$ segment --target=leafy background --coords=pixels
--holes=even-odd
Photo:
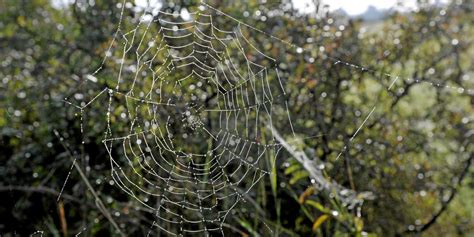
[[[294,48],[247,28],[244,33],[269,55],[279,59],[279,66],[288,81],[288,98],[297,137],[291,144],[322,161],[324,177],[359,193],[371,193],[371,198],[360,197],[363,203],[353,207],[338,200],[333,193],[314,188],[308,170],[288,153],[283,151],[267,168],[272,174],[264,178],[227,219],[224,229],[226,234],[248,236],[469,236],[474,234],[474,202],[472,162],[474,148],[472,144],[474,130],[473,89],[473,4],[468,1],[454,1],[444,7],[419,2],[420,10],[407,13],[392,12],[382,20],[369,22],[326,11],[322,4],[313,13],[302,15],[288,3],[272,0],[262,2],[253,1],[210,1],[209,4],[259,29],[304,48],[305,53],[297,53]],[[91,72],[100,65],[120,19],[120,9],[114,0],[78,0],[63,8],[56,8],[47,0],[2,0],[0,4],[0,177],[0,235],[8,236],[38,234],[65,236],[79,233],[94,236],[117,235],[116,229],[99,208],[88,182],[122,232],[128,235],[147,235],[154,216],[144,211],[138,203],[112,186],[108,158],[102,143],[104,110],[99,102],[88,109],[84,145],[77,109],[64,103],[63,99],[79,91],[88,99],[98,93],[96,86],[84,83]],[[183,8],[193,11],[200,5],[198,1],[184,0],[173,2],[163,2],[163,11],[178,12]],[[350,138],[376,103],[375,113],[351,143]],[[131,22],[139,16],[132,4],[125,10],[123,22]],[[320,56],[322,50],[331,57],[365,67],[371,70],[361,70]],[[392,80],[386,73],[399,76],[395,90],[386,91]],[[236,24],[228,18],[216,16],[216,25]],[[56,200],[70,169],[71,171],[61,200]],[[74,156],[86,179],[71,167]],[[282,128],[279,132],[289,140],[291,130]],[[338,155],[344,145],[348,147],[339,160]],[[465,89],[449,89],[445,86]]]

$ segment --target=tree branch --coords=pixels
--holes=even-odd
[[[449,205],[454,199],[464,179],[469,171],[470,167],[471,167],[474,156],[472,153],[469,158],[467,160],[464,167],[461,172],[457,179],[455,184],[451,191],[450,196],[446,200],[441,202],[441,207],[430,219],[430,220],[418,228],[417,228],[413,230],[407,230],[404,232],[411,233],[421,233],[425,231],[435,224],[438,218],[447,210]]]
[[[267,124],[267,126],[271,131],[275,139],[282,144],[289,154],[295,158],[305,169],[309,173],[310,177],[314,180],[314,186],[319,189],[324,190],[329,193],[333,193],[339,200],[347,204],[351,207],[362,204],[365,199],[370,200],[374,198],[374,195],[370,192],[364,192],[358,193],[341,185],[334,181],[331,181],[325,178],[322,172],[317,166],[323,163],[319,158],[315,157],[311,159],[302,151],[297,150],[285,140],[271,124]]]

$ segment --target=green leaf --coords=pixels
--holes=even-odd
[[[311,200],[307,200],[306,199],[305,204],[307,204],[315,208],[324,213],[329,213],[330,211],[329,209],[325,207],[321,204],[315,201]]]
[[[288,175],[300,169],[300,165],[296,163],[292,165],[285,169],[284,173],[286,174],[284,175]]]
[[[301,179],[306,178],[310,175],[309,174],[307,171],[303,170],[299,171],[298,171],[294,173],[292,178],[291,178],[289,182],[290,184],[294,184]]]
[[[252,236],[260,236],[257,231],[254,230],[254,229],[249,222],[243,219],[242,219],[240,220],[239,221],[240,225],[246,229]]]

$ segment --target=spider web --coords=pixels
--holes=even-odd
[[[199,12],[189,13],[189,19],[184,19],[180,14],[164,12],[156,9],[149,9],[135,22],[124,22],[122,18],[102,64],[90,77],[93,81],[103,71],[115,72],[116,77],[107,79],[107,87],[85,105],[77,106],[81,111],[81,122],[83,110],[103,95],[108,96],[108,102],[104,108],[107,123],[103,142],[110,158],[111,174],[116,186],[154,213],[156,219],[151,226],[172,235],[219,232],[224,235],[223,224],[233,209],[269,171],[265,169],[269,160],[273,162],[282,147],[267,126],[287,126],[295,134],[286,96],[285,81],[280,75],[276,59],[266,54],[244,34],[241,27],[247,27],[284,43],[302,53],[304,49],[253,27],[203,2]],[[236,24],[217,27],[213,20],[213,15],[206,10],[231,19]],[[362,71],[370,71],[370,69],[324,55],[329,61]],[[350,139],[350,143],[373,114],[377,106],[377,101]],[[428,81],[415,81],[455,90],[461,93],[472,93],[472,91]],[[386,74],[391,80],[387,90],[391,90],[400,77]],[[344,146],[337,158],[348,148]]]
[[[152,225],[171,235],[185,235],[191,233],[223,232],[222,225],[232,209],[268,172],[264,163],[274,159],[281,147],[264,128],[276,119],[283,120],[292,127],[283,83],[273,58],[263,53],[247,39],[238,24],[225,29],[216,26],[211,15],[200,12],[190,13],[192,20],[182,20],[178,14],[159,11],[154,15],[147,11],[141,17],[131,31],[125,31],[120,27],[102,65],[94,74],[94,78],[104,68],[118,72],[116,81],[108,82],[108,87],[81,108],[81,112],[102,95],[108,95],[108,103],[105,107],[107,125],[103,142],[109,155],[112,177],[116,186],[154,213],[157,218]],[[275,110],[286,111],[281,119],[275,114]],[[123,111],[118,119],[111,114],[117,111]],[[120,55],[118,60],[106,60],[113,55]],[[128,28],[127,22],[122,22],[121,27]],[[171,224],[171,228],[164,227]]]

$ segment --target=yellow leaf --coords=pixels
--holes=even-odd
[[[21,25],[19,26],[24,27],[26,25],[26,21],[25,16],[21,15],[19,17],[18,15],[17,21],[18,25]]]
[[[362,219],[358,217],[356,217],[354,221],[355,223],[355,225],[357,232],[361,232],[363,229],[364,223]]]
[[[301,204],[303,204],[307,198],[308,197],[312,195],[315,191],[315,188],[312,186],[308,187],[299,197],[298,202]]]
[[[316,87],[317,83],[317,80],[311,79],[310,79],[306,82],[306,86],[311,89],[315,87]]]
[[[325,214],[321,215],[318,219],[317,218],[313,225],[312,228],[313,231],[316,231],[329,217],[329,215]]]

